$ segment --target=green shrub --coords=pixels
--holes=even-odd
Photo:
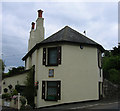
[[[119,84],[120,84],[120,71],[119,71],[115,69],[111,69],[107,72],[109,72],[109,79],[112,83]]]
[[[26,102],[27,102],[25,97],[21,96],[23,97],[20,97],[21,105],[21,109],[25,109]]]
[[[25,97],[21,96],[23,97],[20,97],[20,98],[21,103],[24,107],[26,103],[27,102]]]
[[[9,93],[4,93],[6,94],[2,94],[2,99],[11,100],[12,95]]]
[[[16,89],[15,88],[12,92],[12,96],[17,95],[18,95],[18,93]]]

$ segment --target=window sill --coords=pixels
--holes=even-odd
[[[49,65],[45,65],[46,67],[53,66],[58,66],[58,64],[53,64],[55,65],[50,64]]]
[[[55,99],[56,100],[50,99],[43,99],[46,101],[56,101],[57,102],[59,100]]]

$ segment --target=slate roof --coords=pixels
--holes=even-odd
[[[65,27],[57,32],[46,39],[41,42],[42,43],[44,43],[57,42],[62,41],[73,42],[86,44],[97,45],[99,44],[97,43],[92,40],[88,38],[84,35],[69,27],[70,26],[65,26]]]
[[[53,43],[63,43],[65,42],[69,43],[73,43],[83,45],[87,45],[97,47],[102,51],[104,51],[104,49],[101,45],[90,39],[84,35],[69,27],[70,26],[65,26],[65,27],[52,35],[46,39],[35,45],[22,59],[22,60],[26,60],[24,59],[33,52],[34,52],[34,50],[38,47],[42,45]]]

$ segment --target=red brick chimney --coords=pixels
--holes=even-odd
[[[35,24],[33,21],[31,24],[31,28],[29,41],[28,46],[28,51],[29,51],[38,43],[39,43],[44,40],[44,24],[43,26],[44,22],[44,18],[42,16],[43,11],[42,10],[38,10],[38,16]]]
[[[35,23],[33,22],[30,24],[32,25],[32,29],[36,28],[35,27]]]
[[[42,15],[43,11],[42,10],[38,10],[38,17],[42,18]]]

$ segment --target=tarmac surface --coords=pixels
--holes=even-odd
[[[45,108],[35,109],[29,109],[29,110],[30,111],[69,111],[73,110],[76,111],[74,110],[81,111],[104,111],[102,110],[109,111],[120,111],[120,101],[117,100],[119,99],[102,99],[104,100],[95,101],[91,101],[83,102],[73,103],[62,105],[54,106]],[[2,107],[2,111],[19,111],[16,109],[6,107]],[[21,111],[28,111],[28,110],[20,110]]]

